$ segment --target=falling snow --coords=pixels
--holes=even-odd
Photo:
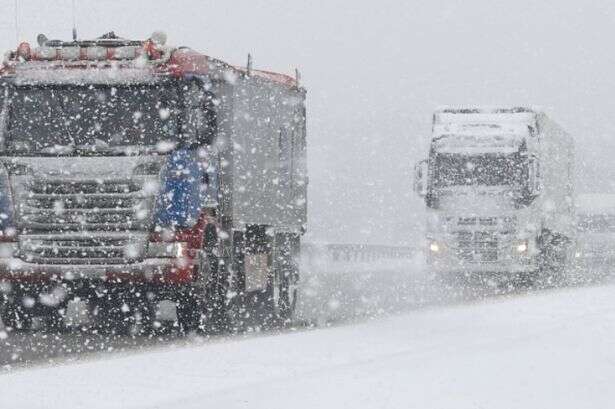
[[[615,197],[612,184],[611,63],[600,39],[611,38],[614,8],[607,4],[437,3],[275,4],[169,4],[161,2],[112,5],[88,0],[54,7],[36,2],[7,2],[1,28],[7,53],[0,69],[0,407],[49,408],[238,407],[475,408],[480,407],[545,408],[609,407],[613,399],[613,267],[615,260]],[[76,38],[65,40],[67,17],[74,19]],[[170,34],[155,30],[162,20]],[[55,31],[35,38],[41,28]]]

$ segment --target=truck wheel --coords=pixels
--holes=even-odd
[[[32,329],[32,315],[24,306],[16,302],[16,300],[12,302],[8,302],[0,312],[0,317],[5,327],[13,331],[26,331]]]
[[[201,304],[198,295],[189,292],[181,295],[179,300],[176,304],[176,312],[178,324],[181,332],[185,334],[199,330],[201,327],[202,314],[201,313]]]
[[[274,311],[275,316],[281,325],[289,325],[292,321],[297,303],[298,291],[297,284],[299,280],[299,268],[296,261],[299,255],[300,249],[300,239],[298,235],[292,234],[278,234],[275,239],[277,251],[275,252],[277,261],[275,275],[273,285],[277,290],[277,294],[275,294]]]
[[[105,334],[121,336],[129,335],[131,327],[131,317],[121,311],[118,307],[111,305],[111,303],[98,303],[94,310],[97,330],[102,333]]]
[[[273,275],[266,292],[260,297],[256,296],[257,304],[255,310],[258,315],[257,318],[259,324],[270,328],[281,327],[291,323],[295,311],[297,296],[297,290],[294,284],[295,277],[281,277],[282,273],[277,270]],[[259,299],[263,301],[259,303]]]
[[[120,294],[110,294],[97,301],[94,308],[94,314],[97,328],[104,333],[122,336],[133,336],[149,334],[153,328],[155,309],[151,302],[144,297],[137,299],[130,297],[124,297]]]
[[[54,308],[45,311],[43,317],[44,326],[47,331],[54,333],[64,333],[69,330],[65,324],[64,316],[62,308]]]
[[[218,334],[230,332],[235,333],[243,330],[245,322],[243,311],[245,312],[244,303],[239,299],[243,297],[237,296],[232,302],[226,302],[219,298],[208,301],[205,310],[206,319],[203,325],[203,330],[209,334]]]
[[[223,261],[223,241],[218,235],[218,225],[211,223],[206,225],[204,235],[204,243],[200,265],[200,273],[202,277],[206,277],[204,285],[205,289],[199,307],[202,314],[198,317],[198,327],[207,333],[215,334],[234,331],[238,328],[240,306],[237,305],[239,296],[232,300],[226,299],[231,280],[231,276],[228,271],[228,267]],[[194,326],[197,319],[195,316],[188,316],[186,321]],[[233,238],[237,240],[242,237],[242,232],[235,232]],[[239,256],[239,247],[231,246]],[[230,247],[230,242],[225,244]]]
[[[548,241],[543,239],[540,252],[540,269],[537,284],[543,287],[555,287],[563,285],[566,280],[566,275],[568,244],[565,238],[550,236]]]
[[[237,293],[233,298],[228,298],[229,286],[230,278],[225,266],[220,266],[218,257],[212,255],[210,258],[210,275],[207,284],[207,288],[200,308],[203,313],[202,328],[206,333],[217,334],[230,332],[232,333],[239,332],[243,330],[245,326],[245,321],[246,303],[244,295]]]
[[[535,286],[537,282],[538,278],[541,274],[541,270],[535,270],[519,274],[517,278],[518,285],[524,288],[531,288]]]

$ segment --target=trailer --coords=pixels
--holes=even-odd
[[[296,304],[300,239],[307,226],[307,194],[305,89],[293,77],[246,67],[236,67],[186,47],[168,47],[165,33],[155,32],[148,40],[127,40],[111,32],[93,40],[58,41],[39,35],[37,48],[24,42],[8,54],[0,71],[2,106],[0,114],[0,248],[1,318],[12,329],[29,329],[36,316],[48,325],[62,328],[68,304],[76,301],[85,302],[96,325],[121,334],[150,329],[158,324],[159,303],[172,302],[180,329],[190,331],[208,326],[221,329],[252,323],[273,325],[290,321]]]
[[[426,237],[426,249],[428,265],[440,278],[479,277],[541,279],[556,280],[562,278],[573,255],[575,232],[573,139],[543,112],[523,107],[503,108],[470,108],[444,108],[434,113],[429,157],[415,166],[415,189],[425,200],[427,212]]]

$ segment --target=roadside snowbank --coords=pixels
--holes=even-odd
[[[199,344],[175,350],[163,350],[61,366],[16,371],[0,376],[0,407],[15,408],[208,408],[212,407],[235,408],[411,408],[607,408],[615,401],[615,350],[612,339],[615,332],[615,286],[561,290],[540,294],[517,296],[459,306],[424,310],[356,325],[268,336],[255,336]]]

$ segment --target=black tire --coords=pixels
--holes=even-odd
[[[96,322],[95,327],[98,332],[107,335],[125,336],[131,334],[131,317],[124,313],[117,307],[109,303],[98,303],[94,310],[95,322]]]
[[[201,296],[190,291],[181,295],[176,303],[176,311],[177,319],[180,331],[185,334],[196,331],[202,328],[202,309]]]
[[[209,223],[205,228],[203,253],[204,257],[202,261],[203,265],[201,273],[207,275],[199,307],[200,311],[199,324],[201,330],[209,334],[218,334],[228,332],[236,332],[239,324],[240,298],[239,296],[232,300],[228,300],[226,296],[230,283],[226,263],[223,267],[220,263],[224,245],[232,246],[237,255],[241,254],[239,246],[235,247],[232,243],[243,238],[242,232],[235,232],[231,241],[227,242],[218,236],[218,226]],[[186,317],[188,321],[196,322],[195,315]],[[235,264],[234,269],[242,269]],[[237,282],[232,284],[236,286]]]
[[[256,294],[252,299],[257,302],[253,305],[253,309],[256,313],[256,317],[259,325],[269,329],[282,327],[291,325],[296,307],[298,292],[296,285],[296,273],[292,273],[276,271],[272,276],[265,293]]]
[[[50,308],[45,310],[43,316],[42,315],[44,326],[46,331],[53,333],[64,333],[68,332],[68,328],[65,324],[65,316],[64,318],[65,311],[64,306],[57,308]]]
[[[202,296],[199,300],[199,329],[209,334],[219,334],[229,332],[236,332],[243,328],[241,324],[240,314],[242,303],[242,297],[238,296],[231,300],[227,299],[227,292],[229,285],[228,273],[226,269],[220,265],[220,259],[216,254],[214,246],[205,249],[206,260],[208,271],[208,275]],[[195,323],[196,316],[187,317]]]
[[[134,336],[150,334],[153,330],[155,311],[154,304],[144,296],[138,297],[121,293],[109,293],[104,296],[94,301],[93,310],[97,330],[102,333],[120,336]]]
[[[568,239],[564,237],[547,234],[542,236],[540,241],[539,268],[539,273],[535,284],[545,288],[561,286],[565,284],[567,275],[567,253],[569,249],[570,243]]]
[[[531,288],[536,286],[539,278],[541,274],[541,270],[535,270],[519,274],[516,281],[516,285],[526,288]]]
[[[14,301],[6,303],[0,311],[0,317],[5,327],[10,331],[27,331],[32,329],[33,317],[30,311],[24,307],[21,303],[14,299]]]

